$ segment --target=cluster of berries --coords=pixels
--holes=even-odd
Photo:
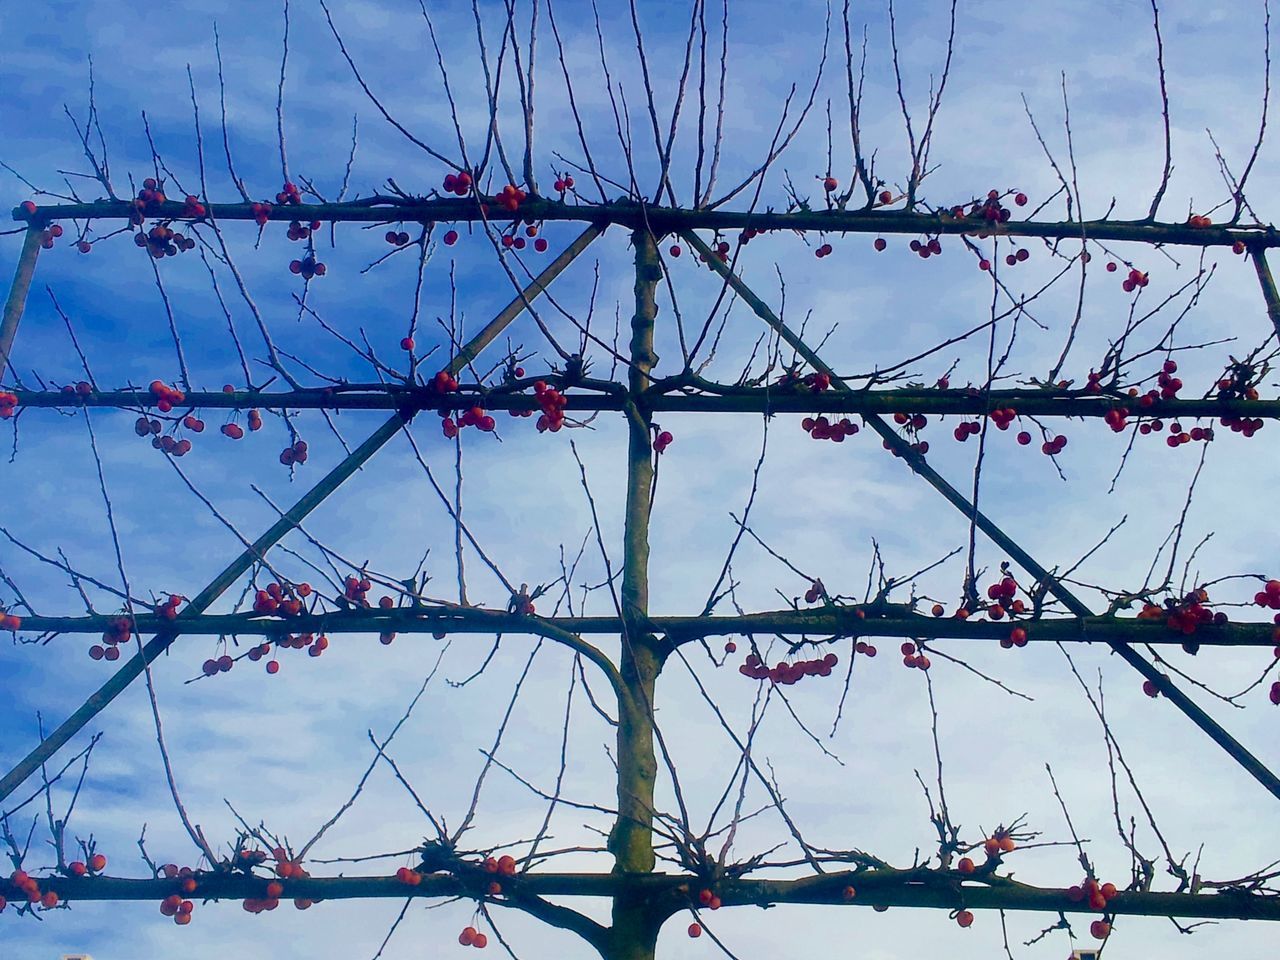
[[[893,416],[894,421],[897,425],[905,427],[909,431],[913,433],[917,433],[928,425],[928,418],[923,414],[917,414],[911,415],[903,413],[895,413]]]
[[[1122,283],[1122,287],[1126,293],[1131,293],[1138,289],[1146,287],[1149,282],[1149,275],[1135,268],[1130,268],[1125,280]],[[1106,267],[1108,272],[1116,272],[1119,266],[1114,262],[1109,262]]]
[[[166,225],[158,224],[145,233],[140,232],[134,235],[134,244],[140,248],[145,247],[150,255],[155,259],[162,259],[166,256],[175,256],[180,252],[192,249],[196,246],[195,240],[175,231]]]
[[[1258,606],[1273,610],[1280,611],[1280,580],[1272,579],[1266,582],[1264,589],[1256,593],[1254,597],[1254,603]]]
[[[931,662],[926,654],[922,651],[918,652],[915,642],[903,642],[900,647],[900,651],[903,657],[903,665],[908,668],[913,668],[927,671],[931,667]]]
[[[699,905],[714,911],[719,909],[722,905],[721,900],[710,888],[704,888],[699,891],[697,898]]]
[[[1108,902],[1117,895],[1117,888],[1111,882],[1100,884],[1095,878],[1088,877],[1079,885],[1074,885],[1067,890],[1067,897],[1074,902],[1086,901],[1091,910],[1105,911]],[[1090,933],[1096,939],[1105,940],[1111,932],[1111,924],[1105,920],[1094,920],[1090,926]]]
[[[1159,398],[1165,400],[1174,399],[1183,385],[1182,380],[1172,375],[1177,372],[1178,368],[1176,361],[1168,359],[1163,362],[1161,371],[1157,376],[1157,384],[1159,388]]]
[[[191,921],[194,908],[193,901],[185,899],[178,894],[171,894],[161,901],[159,909],[162,915],[173,918],[176,925],[188,925]]]
[[[513,213],[517,211],[521,203],[527,198],[527,193],[510,183],[503,187],[499,194],[495,198],[499,206],[505,210]]]
[[[496,420],[479,406],[473,406],[461,414],[455,423],[452,417],[445,416],[442,421],[442,428],[444,436],[450,439],[456,437],[461,429],[472,425],[483,432],[492,432],[496,426]]]
[[[291,261],[289,265],[290,272],[296,275],[301,275],[306,281],[315,276],[325,276],[328,267],[322,262],[315,259],[314,255],[308,254],[302,258]]]
[[[488,873],[497,874],[506,877],[511,877],[515,875],[517,868],[517,864],[514,858],[508,855],[504,855],[498,858],[488,857],[482,863],[483,869]]]
[[[1206,606],[1209,600],[1208,592],[1202,588],[1188,593],[1179,601],[1168,599],[1163,607],[1147,602],[1137,616],[1138,619],[1164,620],[1168,629],[1190,637],[1201,624],[1223,625],[1228,619],[1226,614],[1220,611],[1215,613]]]
[[[216,675],[221,672],[229,672],[234,665],[234,660],[230,655],[224,654],[217,658],[206,659],[202,666],[202,672],[204,676],[209,677]]]
[[[346,600],[359,606],[368,607],[367,594],[372,587],[371,581],[366,578],[358,578],[354,576],[348,576],[344,582],[344,596]]]
[[[54,890],[41,891],[37,879],[21,869],[15,869],[10,877],[10,882],[32,905],[39,904],[46,909],[51,909],[57,906],[60,899]],[[0,895],[0,912],[7,906],[7,899]]]
[[[93,644],[88,651],[90,658],[96,661],[105,659],[109,661],[114,661],[119,659],[121,655],[119,647],[130,640],[132,633],[132,622],[126,615],[113,619],[102,635],[101,644]]]
[[[466,170],[456,174],[451,173],[446,175],[443,180],[443,189],[447,192],[463,198],[470,192],[473,182],[472,176]]]
[[[164,603],[156,607],[156,615],[162,618],[170,620],[176,619],[178,608],[185,598],[179,595],[170,594],[164,602]]]
[[[286,446],[279,455],[280,462],[285,465],[303,464],[307,461],[308,455],[308,446],[305,440],[298,440],[290,446]]]
[[[843,442],[847,437],[855,435],[859,432],[859,426],[847,418],[843,418],[835,423],[830,422],[824,415],[816,418],[803,418],[802,427],[814,440],[830,440],[836,442]]]
[[[313,232],[321,229],[321,221],[317,220],[311,221],[309,225],[304,225],[299,220],[295,220],[290,223],[288,230],[287,236],[290,241],[300,241],[309,239]]]
[[[1116,407],[1108,410],[1104,416],[1104,420],[1114,433],[1124,432],[1126,425],[1126,419],[1129,413],[1127,407]],[[1151,429],[1148,425],[1148,430],[1139,432],[1151,433]]]
[[[567,402],[565,395],[555,388],[547,385],[544,381],[539,380],[534,383],[535,398],[542,412],[535,424],[538,432],[558,432],[564,425]]]
[[[1009,853],[1016,849],[1016,841],[1005,830],[996,830],[992,836],[984,840],[983,846],[984,852],[989,859],[993,859],[1005,853]]]
[[[100,873],[106,868],[107,858],[101,854],[93,854],[85,861],[76,860],[69,863],[67,867],[67,874],[74,876],[81,877],[89,874]]]
[[[569,190],[572,190],[574,186],[574,178],[570,175],[566,175],[556,179],[553,184],[553,189],[562,194]]]
[[[276,194],[275,201],[277,205],[297,205],[301,204],[301,198],[299,186],[291,182],[285,182],[281,191]]]
[[[58,224],[52,224],[43,230],[41,236],[41,247],[45,249],[52,249],[55,244],[55,240],[63,235],[64,231],[63,227]]]
[[[1000,644],[1002,648],[1009,649],[1016,647],[1026,647],[1028,640],[1028,634],[1024,627],[1014,627],[1010,632],[1009,636],[1000,640]]]
[[[1235,433],[1239,433],[1246,437],[1250,437],[1264,426],[1264,421],[1260,418],[1246,418],[1231,416],[1221,418],[1220,423]],[[0,411],[1,416],[4,411]]]
[[[909,245],[910,249],[917,254],[923,259],[927,259],[932,256],[941,254],[942,250],[939,238],[935,237],[922,243],[920,240],[912,240]]]
[[[448,393],[456,391],[459,386],[459,381],[448,370],[441,370],[436,373],[431,382],[431,388],[440,393]]]
[[[410,242],[410,236],[407,232],[390,230],[385,233],[385,239],[388,244],[395,246],[404,246]]]
[[[155,178],[148,177],[143,180],[143,184],[132,203],[133,209],[130,215],[130,221],[135,225],[141,225],[147,212],[165,203],[167,199],[162,186]]]
[[[163,414],[171,411],[175,405],[183,403],[185,399],[184,393],[158,380],[153,380],[149,386],[149,391],[157,401],[157,407]]]
[[[1239,398],[1251,400],[1256,400],[1260,397],[1257,389],[1252,384],[1257,372],[1249,364],[1233,363],[1228,371],[1228,375],[1217,381],[1218,399],[1234,399]]]
[[[1016,265],[1029,259],[1030,253],[1029,249],[1025,247],[1021,247],[1005,256],[1005,262],[1007,266],[1011,267]]]
[[[510,232],[502,234],[501,241],[504,248],[519,250],[524,250],[527,244],[526,238],[517,234],[518,224],[512,224]],[[543,253],[548,249],[548,243],[546,239],[538,236],[538,227],[534,224],[528,224],[525,229],[525,235],[533,239],[533,247],[536,252]]]
[[[318,657],[329,647],[329,641],[326,635],[303,634],[288,635],[274,642],[279,649],[306,649],[310,657]],[[271,654],[272,642],[265,642],[249,649],[247,655],[250,660],[256,662]],[[279,669],[279,662],[271,659],[266,666],[267,672],[274,675]]]
[[[242,905],[246,912],[257,914],[276,909],[284,892],[284,885],[276,879],[266,883],[263,898],[246,898]],[[310,875],[300,864],[290,860],[283,848],[277,848],[277,861],[276,874],[283,879],[293,878],[304,879]],[[250,854],[245,858],[249,868],[266,857],[261,851],[241,851],[241,855]],[[294,898],[295,909],[304,910],[313,905],[314,900],[306,898]]]
[[[190,440],[185,438],[178,439],[170,435],[152,437],[152,446],[166,453],[178,458],[184,456],[193,448]]]
[[[1002,408],[991,411],[990,418],[997,428],[1003,431],[1007,430],[1017,416],[1017,411],[1013,408]]]
[[[1180,422],[1174,421],[1170,426],[1170,432],[1166,440],[1168,447],[1175,447],[1195,441],[1201,441],[1208,442],[1214,440],[1214,431],[1212,427],[1192,427],[1190,431],[1184,431]],[[1140,433],[1160,432],[1163,427],[1162,421],[1155,420],[1148,424],[1142,424],[1138,427]]]
[[[711,247],[711,253],[715,256],[723,263],[727,263],[729,258],[730,244],[726,241],[720,241]],[[700,262],[707,263],[709,258],[704,254],[700,254]],[[680,248],[674,245],[671,249],[673,256],[680,256],[676,251]],[[827,252],[830,253],[829,244],[824,246],[828,247]],[[822,253],[818,256],[825,256],[826,253]]]
[[[277,614],[283,616],[298,616],[304,611],[303,601],[312,594],[312,587],[307,583],[301,583],[295,586],[272,581],[267,587],[256,592],[253,608],[253,612],[259,614]]]
[[[256,202],[251,205],[251,209],[255,222],[260,228],[264,226],[270,218],[273,208],[270,203],[260,202]]]
[[[458,937],[459,944],[466,946],[471,946],[482,949],[486,947],[488,941],[485,933],[477,931],[473,926],[468,926],[463,928]]]
[[[274,642],[279,649],[306,649],[310,657],[318,657],[328,648],[329,642],[328,637],[322,634],[318,636],[307,634],[288,635]],[[272,642],[265,642],[249,649],[247,655],[250,660],[256,662],[272,653]],[[265,666],[266,672],[271,675],[278,674],[280,667],[279,660],[270,659]]]
[[[1043,442],[1041,446],[1042,453],[1049,456],[1055,456],[1063,451],[1068,442],[1066,435],[1056,435],[1056,436]],[[1021,442],[1021,433],[1019,436],[1019,442]]]
[[[838,664],[838,656],[834,653],[828,653],[824,657],[811,660],[802,660],[791,663],[781,661],[771,668],[764,665],[757,654],[753,654],[747,656],[743,664],[739,666],[739,673],[751,679],[760,680],[768,680],[779,685],[792,685],[807,676],[815,676],[826,677],[831,675],[833,668]]]
[[[953,207],[951,211],[952,215],[958,218],[968,217],[981,219],[992,225],[1007,223],[1012,215],[1012,211],[1004,206],[1001,201],[1002,196],[999,190],[991,189],[984,201],[973,203],[966,215],[962,207]],[[1014,203],[1019,206],[1025,206],[1028,201],[1027,194],[1018,191],[1013,197]]]

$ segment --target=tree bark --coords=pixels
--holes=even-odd
[[[653,706],[656,680],[662,665],[661,647],[655,636],[645,629],[648,607],[649,524],[653,476],[650,416],[635,401],[650,384],[650,373],[657,360],[653,348],[656,286],[661,276],[655,239],[649,232],[635,230],[635,311],[631,326],[629,394],[625,409],[629,433],[624,558],[621,594],[622,620],[620,671],[623,687],[619,704],[617,740],[618,788],[618,817],[608,845],[615,858],[615,874],[649,874],[655,867],[652,827],[657,765],[654,744]],[[652,960],[660,921],[641,892],[623,889],[614,899],[612,929],[605,960]]]

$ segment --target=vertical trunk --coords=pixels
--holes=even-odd
[[[636,305],[632,323],[629,381],[631,395],[626,407],[629,434],[624,559],[621,595],[625,631],[621,645],[620,672],[626,692],[620,697],[617,742],[618,787],[617,796],[619,815],[608,844],[615,858],[615,873],[649,873],[655,866],[652,831],[656,764],[652,710],[656,680],[662,660],[655,638],[642,628],[648,612],[649,517],[653,471],[649,416],[634,403],[637,394],[648,386],[650,371],[657,359],[653,351],[656,287],[661,275],[654,236],[642,230],[633,233],[636,272],[635,291]],[[623,890],[613,901],[613,927],[606,956],[610,960],[650,960],[653,956],[659,922],[642,899]]]

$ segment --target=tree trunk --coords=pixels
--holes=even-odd
[[[656,287],[661,275],[654,236],[640,230],[633,233],[636,273],[635,289],[636,307],[632,322],[629,381],[630,393],[625,409],[629,430],[624,563],[621,594],[623,624],[620,663],[624,692],[619,701],[617,740],[618,787],[617,796],[619,814],[608,846],[615,858],[615,874],[650,873],[655,865],[652,829],[654,796],[657,768],[654,746],[653,706],[656,679],[663,664],[658,640],[642,628],[648,613],[649,520],[653,474],[650,416],[636,405],[635,399],[649,384],[650,372],[657,359],[653,351]],[[612,934],[605,955],[608,960],[652,960],[661,918],[643,898],[623,892],[614,898]]]

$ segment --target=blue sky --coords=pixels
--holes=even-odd
[[[62,192],[61,170],[86,170],[63,104],[84,120],[90,55],[116,189],[151,173],[141,115],[180,182],[198,183],[187,65],[196,87],[212,198],[235,199],[222,156],[212,25],[222,37],[230,147],[251,195],[267,199],[281,186],[275,107],[284,17],[260,4],[176,2],[154,17],[118,2],[46,3],[41,24],[11,3],[0,8],[1,159],[39,186]],[[1058,185],[1024,114],[1023,94],[1059,164],[1065,161],[1061,87],[1066,80],[1080,193],[1086,216],[1145,214],[1163,162],[1150,9],[1137,1],[1044,5],[961,2],[954,67],[937,125],[926,197],[940,206],[1015,187],[1040,204]],[[217,649],[212,638],[184,638],[155,669],[156,690],[185,804],[216,846],[234,836],[234,809],[295,840],[309,836],[346,798],[371,758],[366,731],[386,735],[442,650],[429,636],[401,640],[340,636],[322,659],[286,658],[276,678],[247,663],[211,682],[185,683]],[[1035,699],[1024,702],[947,663],[933,670],[950,806],[969,834],[1023,814],[1052,841],[1068,836],[1044,769],[1050,765],[1104,879],[1126,877],[1130,859],[1116,837],[1106,751],[1096,718],[1058,651],[963,649],[965,661]],[[840,446],[809,441],[793,417],[771,420],[752,527],[772,548],[840,593],[861,594],[876,541],[891,575],[906,576],[968,541],[964,519],[864,435]],[[1124,527],[1076,574],[1086,584],[1138,586],[1180,510],[1200,452],[1146,438],[1109,494],[1126,440],[1095,421],[1069,424],[1062,480],[1047,458],[999,434],[986,455],[982,502],[1042,563],[1072,564],[1124,517]],[[859,663],[845,721],[823,755],[776,703],[758,739],[807,835],[826,846],[866,848],[898,865],[932,844],[926,806],[912,770],[933,768],[925,678],[900,666],[887,639],[877,660]],[[799,236],[757,239],[739,261],[750,283],[794,325],[831,334],[822,353],[842,373],[893,362],[987,319],[992,287],[957,245],[924,263],[897,237],[878,255],[865,235],[832,239],[834,256],[819,261]],[[603,415],[590,428],[538,436],[529,422],[499,418],[499,437],[465,437],[467,522],[512,582],[549,583],[587,540],[573,594],[605,577],[570,440],[585,463],[612,562],[620,555],[625,430]],[[1203,877],[1237,877],[1273,860],[1278,838],[1262,789],[1102,651],[1079,651],[1076,665],[1091,684],[1103,670],[1108,715],[1175,855],[1201,850]],[[58,384],[83,376],[45,285],[58,297],[101,385],[174,381],[179,370],[152,270],[125,236],[80,255],[65,241],[43,256],[12,360],[22,378]],[[182,950],[194,960],[281,945],[297,953],[372,957],[401,905],[380,900],[249,917],[234,904],[201,905],[191,926],[177,929],[148,904],[81,904],[40,922],[3,916],[0,935],[14,956],[41,958],[84,949],[105,960]],[[1225,196],[1206,126],[1238,171],[1256,136],[1262,85],[1262,3],[1212,10],[1178,0],[1162,8],[1175,166],[1161,215],[1177,221]],[[664,417],[677,440],[662,458],[653,533],[653,612],[701,610],[736,530],[765,434],[760,417]],[[359,90],[317,7],[294,4],[284,101],[290,170],[335,196],[359,122],[349,196],[373,193],[390,176],[411,193],[436,188],[446,170],[388,126]],[[132,413],[96,411],[91,415],[131,583],[141,590],[194,594],[238,548],[237,538],[132,429]],[[32,410],[21,417],[0,523],[23,542],[115,583],[109,530],[84,417]],[[489,653],[486,639],[456,638],[392,753],[436,811],[457,822],[532,640],[509,636],[482,677],[457,689]],[[451,524],[409,444],[399,438],[306,523],[308,532],[352,562],[406,577],[424,557],[436,596],[456,598]],[[132,688],[92,728],[103,733],[70,829],[97,838],[115,874],[143,876],[137,836],[159,862],[195,863],[165,787],[145,689]],[[825,6],[732,3],[723,185],[735,183],[760,161],[792,81],[804,96],[815,72]],[[780,956],[800,945],[855,944],[865,958],[990,957],[1002,948],[998,918],[983,914],[968,932],[935,912],[783,909],[719,913],[711,926],[739,956]],[[1263,530],[1278,476],[1270,427],[1251,440],[1226,435],[1212,445],[1188,519],[1178,571],[1197,542],[1190,579],[1276,571],[1276,547]],[[182,471],[242,536],[256,535],[323,472],[343,455],[339,437],[313,412],[294,420],[312,455],[293,476],[275,458],[290,436],[278,417],[237,445],[221,436],[212,410]],[[424,23],[414,3],[334,2],[334,19],[367,82],[416,135],[453,155],[456,141]],[[415,287],[412,254],[360,272],[387,249],[381,231],[345,226],[320,246],[330,273],[312,283],[307,303],[333,327],[398,365]],[[7,718],[0,762],[14,763],[35,741],[35,714],[57,723],[109,674],[85,655],[88,637],[59,637],[46,646],[0,645],[0,696]],[[278,345],[329,375],[370,379],[370,369],[294,304],[302,284],[286,268],[299,249],[273,227],[255,250],[251,226],[227,227],[246,286]],[[1237,338],[1178,358],[1191,394],[1205,390],[1227,356],[1261,344],[1269,329],[1251,268],[1228,253],[1174,335],[1177,346]],[[704,820],[733,768],[733,751],[678,659],[664,674],[658,714],[696,815]],[[458,322],[474,331],[511,297],[511,286],[482,235],[430,249],[418,349],[441,343],[455,275]],[[208,390],[244,379],[206,268],[194,251],[160,265],[194,383]],[[502,749],[508,763],[544,787],[554,779],[572,660],[551,645],[540,649]],[[410,848],[430,830],[393,777],[380,767],[359,802],[313,853],[319,859]],[[606,338],[630,317],[631,249],[615,228],[555,284],[557,302]],[[825,103],[833,98],[836,177],[848,180],[840,32],[812,118],[764,184],[760,205],[784,205],[786,176],[811,198],[827,169]],[[554,7],[593,154],[604,171],[624,175],[588,5]],[[867,6],[868,73],[863,135],[887,181],[901,184],[906,156],[883,7]],[[1260,955],[1272,938],[1264,926],[1227,922],[1187,938],[1162,919],[1121,922],[1107,956]],[[470,6],[429,2],[470,150],[483,140],[486,116]],[[546,22],[540,28],[537,174],[544,187],[581,151]],[[1060,354],[1078,294],[1074,279],[1038,298],[1021,324],[1008,370],[1016,383],[1043,374]],[[945,47],[941,3],[903,2],[897,12],[906,92],[917,124]],[[609,804],[611,732],[576,691],[565,796]],[[1095,268],[1065,375],[1083,379],[1127,316],[1133,299]],[[603,10],[609,65],[629,104],[641,183],[657,179],[628,18],[622,6]],[[493,773],[471,841],[477,847],[533,835],[545,807],[506,775]],[[667,114],[684,45],[685,4],[646,2],[639,6],[661,111]],[[732,565],[745,609],[774,609],[808,583],[748,543]],[[450,950],[470,908],[412,909],[384,957]],[[81,612],[75,590],[4,541],[0,564],[42,613]],[[1197,698],[1265,761],[1280,763],[1264,687],[1240,709]],[[755,686],[691,649],[689,662],[738,730],[750,721]],[[909,367],[913,381],[982,382],[987,344],[968,341]],[[1187,668],[1214,689],[1240,690],[1266,665],[1264,651],[1203,654]],[[749,310],[733,305],[709,376],[735,380],[762,329]],[[1195,256],[1114,247],[1152,275],[1142,310],[1195,276]],[[520,956],[587,956],[577,942],[520,916],[498,918]],[[719,287],[685,257],[669,265],[682,317],[695,326],[710,312]],[[1047,847],[1011,861],[1019,879],[1057,885],[1079,879],[1071,847]],[[931,463],[962,487],[971,475],[974,447],[950,442],[950,421],[930,425]],[[217,280],[260,383],[264,351],[246,301],[222,266]],[[840,689],[809,680],[791,701],[812,730],[829,731]],[[428,412],[411,431],[434,475],[451,486],[454,452]],[[1017,949],[1053,919],[1011,915],[1008,936],[1020,958],[1066,954],[1063,934]],[[598,843],[599,819],[560,810],[553,821],[555,846]],[[955,605],[964,568],[958,558],[919,579],[918,592]],[[1002,275],[1013,290],[1035,292],[1057,266],[1034,244],[1030,262]],[[716,949],[673,920],[659,945],[662,957],[702,957]],[[781,839],[780,821],[765,815],[743,827],[736,847],[745,857]],[[504,606],[502,586],[468,553],[470,599]],[[664,291],[659,333],[660,374],[679,372],[679,352]],[[540,371],[553,356],[527,318],[509,329]],[[1268,146],[1250,181],[1260,216],[1278,183]],[[352,411],[334,419],[343,443],[357,444],[383,416]],[[682,200],[691,194],[692,139],[678,140],[674,183]],[[1120,803],[1149,855],[1160,848],[1123,783]],[[1,207],[27,199],[30,190],[4,172]],[[565,246],[577,228],[552,224],[546,258]],[[494,45],[501,5],[485,3],[487,40]],[[567,343],[570,324],[546,307],[539,312]],[[979,540],[978,563],[992,569],[1005,557]],[[0,238],[4,263],[15,262],[20,238]],[[310,575],[299,558],[278,558],[296,580]],[[1221,597],[1245,601],[1255,588],[1232,583]],[[507,149],[519,152],[519,127],[506,124]],[[593,592],[586,609],[607,612],[606,594]],[[301,537],[285,544],[316,561]],[[586,856],[564,866],[608,867]]]

